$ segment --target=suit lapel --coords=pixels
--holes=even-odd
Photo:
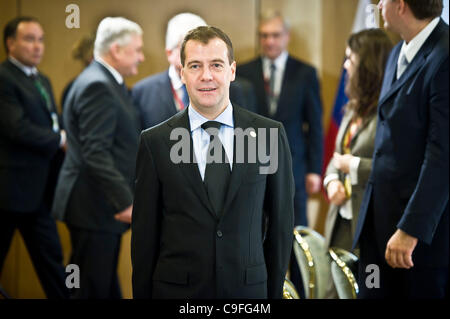
[[[213,217],[217,218],[213,208],[210,202],[199,171],[197,163],[193,161],[195,156],[189,121],[188,112],[186,107],[185,109],[176,114],[173,118],[168,121],[167,124],[171,129],[178,128],[183,128],[188,130],[190,138],[189,137],[190,145],[189,150],[191,159],[189,163],[179,163],[181,171],[190,185],[192,190],[194,191]],[[167,139],[170,150],[174,144],[179,141]]]
[[[259,58],[256,61],[256,66],[255,70],[256,74],[254,76],[257,82],[256,88],[255,88],[257,96],[258,96],[260,101],[260,105],[257,106],[259,110],[258,113],[264,116],[268,116],[269,112],[268,111],[267,97],[265,87],[264,76],[263,69],[262,60],[263,59]]]
[[[249,164],[244,162],[245,163],[236,163],[236,152],[237,154],[236,145],[236,134],[234,137],[234,148],[233,165],[232,172],[223,211],[225,212],[227,211],[242,183],[243,179],[246,174]],[[233,110],[234,124],[235,128],[241,128],[244,132],[247,128],[251,127],[252,121],[243,113],[239,107],[235,106],[234,105]],[[248,150],[248,146],[245,142],[244,145],[245,145],[244,149],[245,155]]]
[[[39,103],[48,116],[50,117],[50,113],[47,107],[46,102],[44,98],[40,93],[30,76],[27,76],[24,72],[11,62],[7,59],[6,62],[11,71],[16,74],[17,80],[20,82],[20,86],[24,86],[28,88],[28,91],[32,92],[35,97],[36,97],[36,101],[39,101]],[[49,95],[50,93],[49,88],[45,86],[48,92]],[[40,73],[38,73],[37,77],[41,77]],[[44,83],[43,81],[40,82]]]
[[[167,71],[165,75],[164,81],[159,83],[162,84],[159,88],[159,94],[161,103],[164,105],[164,109],[165,109],[169,110],[171,114],[176,114],[177,112],[177,108],[176,108],[173,96],[172,87],[171,81]]]
[[[288,100],[290,95],[289,92],[290,88],[290,84],[293,83],[292,77],[295,73],[296,69],[292,60],[291,57],[288,57],[286,64],[282,82],[281,91],[278,99],[276,112],[274,118],[279,119],[281,115],[285,108],[291,108],[291,103],[287,103],[283,100]]]
[[[375,115],[376,117],[376,113],[366,118],[363,122],[361,126],[360,126],[355,134],[352,139],[350,143],[350,148],[353,149],[355,144],[358,139],[358,136],[361,135],[359,134],[365,130],[365,129],[369,124],[373,118]]]
[[[338,141],[338,149],[340,154],[342,154],[342,143],[343,137],[345,133],[348,129],[349,123],[350,125],[350,120],[352,116],[350,114],[346,114],[343,118],[341,123],[340,126],[344,127],[338,131],[338,135],[336,137],[336,141]]]
[[[432,50],[435,45],[436,41],[440,38],[441,31],[444,23],[441,18],[441,20],[428,38],[423,45],[402,75],[397,81],[393,82],[393,80],[396,75],[396,66],[399,54],[401,49],[401,45],[399,44],[391,62],[389,66],[389,73],[387,73],[386,79],[388,84],[386,90],[385,88],[386,93],[382,95],[380,100],[379,105],[381,105],[388,99],[408,81],[411,77],[415,75],[418,70],[424,65],[428,56]],[[389,83],[393,84],[389,87]]]

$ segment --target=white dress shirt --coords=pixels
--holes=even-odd
[[[8,57],[8,58],[10,62],[17,66],[20,69],[28,76],[35,75],[39,74],[38,73],[38,71],[36,67],[35,66],[31,67],[27,66],[23,64],[13,57],[11,56]]]
[[[408,64],[412,61],[420,49],[439,23],[441,17],[436,17],[421,31],[408,43],[405,41],[403,41],[397,64],[398,69],[400,65],[402,57],[405,56]]]
[[[269,58],[265,57],[262,58],[263,74],[265,81],[269,83],[271,72],[271,64],[274,63],[275,67],[275,72],[274,91],[273,93],[276,98],[272,101],[276,104],[268,107],[272,110],[276,111],[278,98],[281,92],[282,88],[282,84],[287,61],[288,57],[288,51],[284,51],[274,60],[270,60]]]
[[[193,143],[195,157],[202,180],[204,180],[206,166],[207,152],[210,141],[210,135],[204,130],[201,127],[205,122],[210,121],[197,112],[192,106],[189,106],[188,113]],[[230,166],[232,170],[233,160],[234,127],[233,109],[231,101],[226,108],[214,121],[220,122],[222,125],[219,131],[218,136],[224,147]]]
[[[168,75],[170,79],[172,87],[175,91],[180,101],[183,101],[185,93],[184,89],[183,88],[184,83],[182,81],[178,73],[173,65],[170,65],[168,72]],[[178,111],[181,110],[181,106],[178,100],[174,97],[174,102],[176,107]]]
[[[100,57],[95,58],[95,60],[101,64],[110,72],[120,86],[124,81],[122,75],[114,68],[105,61]]]

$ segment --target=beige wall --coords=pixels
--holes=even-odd
[[[61,93],[66,84],[81,71],[81,65],[71,59],[70,54],[73,43],[86,34],[94,31],[99,21],[106,16],[124,16],[139,23],[144,31],[145,61],[141,66],[139,75],[127,80],[127,84],[131,86],[138,80],[151,74],[165,70],[168,66],[164,52],[164,36],[167,20],[176,13],[188,11],[201,15],[208,23],[219,27],[229,34],[233,42],[238,63],[246,61],[256,56],[258,51],[256,31],[258,13],[265,8],[279,9],[291,23],[291,42],[289,47],[291,54],[317,67],[321,85],[321,92],[324,110],[323,121],[326,129],[330,112],[333,106],[334,97],[344,55],[345,42],[350,32],[358,0],[188,0],[182,1],[174,0],[0,0],[0,28],[3,29],[5,22],[18,14],[35,16],[41,21],[45,29],[46,43],[46,53],[40,69],[49,76],[52,81],[56,98],[60,100]],[[15,235],[0,279],[1,283],[13,297],[24,298],[43,298],[44,294],[32,266],[21,238]],[[119,273],[124,297],[131,298],[130,231],[123,237],[119,268]],[[69,29],[65,27],[66,12],[65,7],[71,3],[79,4],[81,14],[81,29]],[[322,231],[327,205],[320,195],[312,197],[320,214],[313,224],[316,229]],[[68,262],[70,254],[70,242],[67,229],[64,224],[58,222],[58,230],[60,234],[64,252],[64,262]],[[5,57],[3,49],[0,54],[1,60]]]

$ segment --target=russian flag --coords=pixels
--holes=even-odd
[[[338,131],[343,115],[343,108],[348,101],[348,99],[345,93],[346,71],[342,66],[340,79],[337,91],[334,105],[326,136],[325,135],[322,175],[324,175],[327,166],[333,155],[335,146],[335,142]],[[352,33],[358,32],[364,29],[368,28],[379,27],[379,14],[376,5],[371,4],[371,0],[359,0],[358,6],[353,24]]]

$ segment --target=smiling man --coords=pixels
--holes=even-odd
[[[236,69],[231,41],[226,34],[214,27],[198,27],[187,34],[181,47],[182,79],[186,85],[190,100],[190,106],[163,123],[142,133],[137,162],[136,192],[133,207],[132,235],[133,290],[134,298],[281,298],[283,284],[292,245],[293,209],[294,187],[290,151],[282,124],[255,114],[230,103],[229,96],[230,82],[234,80]],[[258,129],[277,129],[278,151],[272,155],[278,159],[278,170],[272,174],[259,174],[259,162],[253,163],[237,161],[235,128],[253,131],[248,138],[254,138]],[[170,158],[171,149],[177,141],[171,138],[171,132],[181,128],[189,133],[190,162],[174,163]],[[222,150],[221,160],[216,162],[210,158],[217,148]],[[264,241],[263,228],[264,214],[268,217],[267,234]]]
[[[94,48],[95,60],[75,80],[67,96],[63,117],[67,128],[68,150],[58,182],[53,212],[56,217],[66,222],[70,232],[72,247],[71,263],[77,264],[80,268],[80,287],[73,292],[73,298],[120,298],[121,294],[117,276],[117,267],[121,236],[128,228],[131,221],[132,204],[135,174],[134,170],[140,130],[139,119],[124,82],[124,78],[138,74],[138,65],[144,60],[143,51],[142,30],[136,23],[120,17],[102,19],[98,27]]]

